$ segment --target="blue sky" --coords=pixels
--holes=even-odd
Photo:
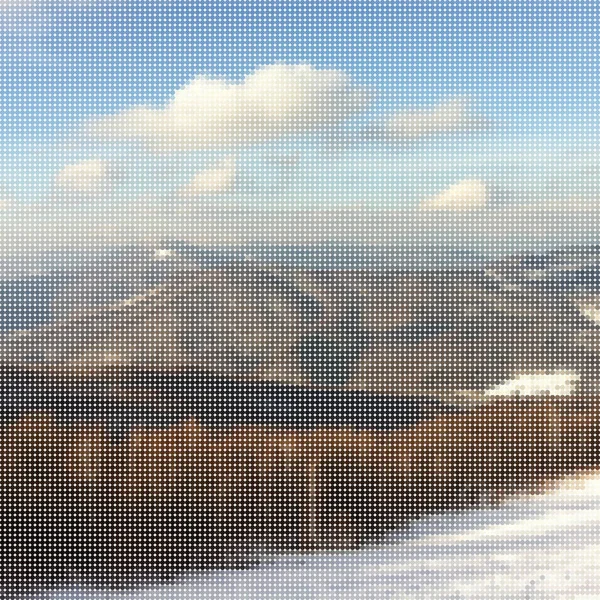
[[[177,152],[161,157],[128,142],[96,140],[81,134],[81,125],[91,118],[118,113],[139,105],[163,106],[175,91],[201,75],[237,81],[266,65],[307,63],[315,68],[343,71],[355,85],[368,86],[374,97],[367,108],[355,116],[362,124],[406,108],[428,107],[457,96],[469,98],[474,110],[491,120],[489,130],[399,144],[351,139],[339,147],[339,138],[318,141],[313,135],[296,142],[287,138],[238,150],[240,185],[236,193],[244,202],[279,202],[306,205],[361,201],[390,205],[409,201],[466,178],[484,179],[512,191],[528,188],[537,199],[553,186],[569,197],[580,187],[594,194],[597,186],[594,152],[597,140],[598,57],[597,38],[598,9],[593,3],[425,2],[147,2],[95,0],[41,3],[31,0],[29,7],[0,9],[3,26],[0,38],[0,118],[2,136],[0,182],[19,202],[50,196],[54,174],[67,164],[98,158],[116,161],[124,172],[116,193],[125,198],[138,194],[167,193],[216,159],[220,153],[203,151]],[[289,187],[272,183],[282,177],[260,159],[275,151],[300,155]]]

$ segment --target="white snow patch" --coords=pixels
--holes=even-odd
[[[590,296],[578,297],[574,297],[572,301],[576,308],[579,310],[580,314],[595,324],[600,324],[600,297],[596,295],[588,295]]]
[[[484,396],[488,397],[503,396],[566,396],[574,394],[577,392],[581,377],[577,371],[567,370],[555,370],[546,372],[523,373],[516,375],[513,379],[491,388],[484,392]]]
[[[600,472],[566,479],[557,490],[541,495],[520,496],[501,506],[459,511],[432,516],[417,522],[407,530],[390,535],[380,543],[352,551],[272,558],[253,569],[215,571],[193,574],[174,584],[127,591],[90,591],[80,588],[71,588],[39,596],[50,600],[81,598],[87,600],[126,598],[132,599],[207,600],[443,600],[458,599],[521,600],[525,598],[552,600],[600,598]]]
[[[153,259],[159,261],[171,259],[177,257],[177,252],[174,250],[165,248],[161,248],[154,251]]]

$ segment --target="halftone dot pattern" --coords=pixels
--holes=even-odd
[[[598,111],[598,7],[592,2],[351,1],[114,0],[0,0],[0,597],[37,599],[300,600],[600,599],[600,411],[600,175]]]

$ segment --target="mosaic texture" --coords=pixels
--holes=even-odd
[[[42,599],[158,598],[240,600],[569,599],[600,598],[600,471],[600,131],[597,124],[598,8],[591,2],[317,2],[82,0],[0,0],[0,597]]]

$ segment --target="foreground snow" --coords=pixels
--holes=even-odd
[[[600,473],[566,479],[557,490],[543,495],[516,498],[499,507],[475,509],[433,516],[416,523],[406,531],[394,533],[378,544],[355,551],[305,556],[290,556],[271,559],[252,569],[239,571],[216,571],[194,574],[168,586],[115,592],[102,592],[72,588],[42,596],[48,599],[144,599],[261,600],[278,599],[292,600],[463,599],[600,599]]]

